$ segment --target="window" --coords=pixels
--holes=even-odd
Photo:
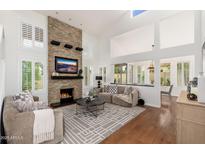
[[[185,12],[178,14],[161,21],[160,24],[160,48],[165,48],[174,47],[178,46],[183,45],[194,43],[194,15],[193,11],[185,11]]]
[[[106,83],[106,67],[103,67],[103,82]]]
[[[35,40],[34,44],[36,47],[40,47],[43,48],[43,29],[38,27],[35,27]]]
[[[38,90],[43,89],[43,64],[39,62],[35,62],[35,63],[31,61],[22,61],[22,91],[28,90],[30,91],[34,90]],[[34,84],[34,88],[33,90],[33,86]],[[33,83],[34,82],[36,83]]]
[[[35,62],[35,90],[38,90],[43,89],[43,65],[41,63],[37,62],[36,64]]]
[[[102,80],[105,84],[106,82],[106,67],[100,67],[99,70],[99,76],[102,76]]]
[[[85,66],[84,69],[84,75],[85,77],[84,82],[85,86],[89,86],[90,85],[91,73],[91,67]]]
[[[23,61],[22,64],[22,89],[23,91],[27,90],[31,91],[32,89],[32,62],[28,61]]]
[[[127,64],[116,64],[114,67],[114,82],[120,84],[126,84],[127,82]]]
[[[22,43],[23,47],[36,47],[43,48],[44,46],[44,39],[43,35],[44,35],[43,29],[39,27],[35,27],[29,24],[23,23],[22,24],[21,30],[22,32]]]
[[[183,86],[187,85],[188,81],[189,83],[190,78],[189,73],[190,75],[190,66],[189,62],[185,62],[183,63],[177,63],[177,85],[179,86]]]
[[[162,63],[160,67],[161,75],[160,73],[161,79],[161,86],[170,86],[170,63],[164,63],[163,64]]]
[[[133,84],[134,80],[133,82],[133,72],[134,66],[130,64],[129,65],[129,84]]]
[[[149,61],[142,61],[134,62],[129,64],[129,69],[128,67],[129,73],[128,71],[129,83],[132,84],[154,84],[154,64],[152,60],[147,60]]]
[[[153,62],[152,62],[148,68],[149,72],[149,80],[150,84],[154,84],[154,70],[155,68]]]
[[[24,47],[32,47],[32,26],[28,24],[23,23],[22,26],[22,42]]]
[[[139,65],[137,67],[137,83],[140,84],[144,84],[145,82],[145,71],[143,67]]]
[[[177,63],[177,84],[178,86],[182,86],[182,63]]]

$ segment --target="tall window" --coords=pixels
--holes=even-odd
[[[189,62],[185,62],[183,63],[177,63],[177,85],[179,86],[183,86],[187,85],[188,81],[189,83],[190,78],[189,73],[190,75],[190,66]]]
[[[129,84],[133,84],[134,80],[133,82],[133,77],[134,73],[133,75],[134,66],[130,64],[129,65]]]
[[[30,61],[22,61],[22,91],[29,90],[29,91],[34,90],[38,90],[43,89],[43,64],[39,62],[32,63],[34,62]],[[33,87],[34,84],[34,89]]]
[[[23,61],[22,64],[22,90],[25,91],[23,90],[27,90],[31,91],[32,89],[32,62],[28,61]]]
[[[100,67],[99,70],[99,75],[102,76],[102,82],[106,83],[106,74],[107,72],[106,67]]]
[[[42,48],[44,44],[43,43],[43,29],[38,27],[35,27],[35,37],[34,46],[39,47],[41,47]]]
[[[106,67],[103,67],[103,76],[102,74],[103,78],[103,82],[106,83],[106,79],[107,81],[106,76],[107,70],[106,72]]]
[[[43,65],[41,63],[37,62],[36,64],[35,62],[35,90],[38,90],[43,89]]]
[[[145,71],[144,67],[143,67],[139,65],[137,67],[137,83],[140,84],[144,84],[145,82]]]
[[[84,81],[85,86],[89,86],[90,85],[91,75],[91,67],[87,66],[85,66],[84,69],[84,78],[85,76]]]
[[[161,74],[160,73],[161,77],[161,86],[170,86],[170,63],[163,63],[165,64],[161,64],[160,68]]]
[[[23,23],[22,26],[22,43],[24,47],[32,47],[32,40],[33,34],[32,29],[32,25],[27,24]]]
[[[115,83],[122,84],[126,84],[127,82],[127,64],[116,64],[114,67],[114,77]]]

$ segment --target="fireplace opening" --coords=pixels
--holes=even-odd
[[[73,103],[74,98],[73,97],[73,88],[68,88],[66,89],[60,89],[60,103],[63,104],[68,104]]]

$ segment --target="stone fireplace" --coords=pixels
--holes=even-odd
[[[54,71],[55,73],[55,56],[60,57],[69,58],[78,60],[78,69],[82,69],[82,52],[77,51],[76,52],[75,47],[82,47],[82,30],[79,29],[71,26],[56,19],[51,17],[48,17],[48,100],[49,104],[55,103],[59,103],[62,101],[64,101],[64,97],[70,97],[66,94],[64,94],[64,92],[68,92],[69,96],[71,94],[68,89],[73,89],[72,92],[72,99],[77,99],[82,97],[82,79],[75,78],[71,79],[67,78],[61,78],[55,79],[51,77],[53,73]],[[71,49],[64,48],[64,43],[72,44],[75,48]],[[57,40],[55,41],[63,42],[58,46],[52,45],[50,42],[53,40]],[[59,76],[72,76],[77,77],[77,74],[65,74],[59,73]]]

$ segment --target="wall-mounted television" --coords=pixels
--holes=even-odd
[[[73,59],[60,57],[55,57],[55,71],[59,73],[63,73],[76,74],[78,73],[78,61],[77,59]]]

